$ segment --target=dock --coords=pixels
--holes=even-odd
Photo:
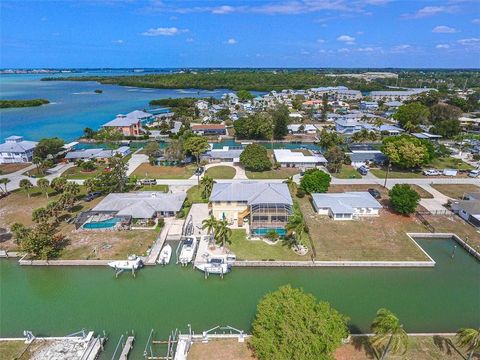
[[[128,358],[129,352],[130,354],[131,349],[133,349],[134,340],[135,340],[134,336],[128,336],[122,351],[120,355],[119,360],[127,360]]]
[[[181,236],[181,231],[184,221],[184,220],[172,218],[165,218],[165,224],[153,246],[149,255],[145,261],[145,265],[155,265],[157,260],[164,245],[166,241],[171,240],[179,240]]]

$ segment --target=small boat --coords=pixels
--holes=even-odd
[[[233,254],[229,254],[225,255],[214,255],[208,258],[206,263],[199,264],[195,267],[200,270],[208,274],[215,274],[222,275],[227,273],[231,271],[233,265],[236,260],[236,256]]]
[[[117,270],[136,270],[139,268],[143,267],[143,263],[141,259],[137,258],[133,260],[124,260],[109,262],[108,265],[109,266]]]
[[[162,248],[162,249],[158,258],[157,263],[163,265],[169,264],[170,260],[171,260],[172,250],[171,246],[168,244]]]
[[[184,240],[182,246],[180,254],[178,260],[182,265],[186,265],[192,261],[194,256],[197,244],[197,240],[195,236],[189,236],[188,238]]]

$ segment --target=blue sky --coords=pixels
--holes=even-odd
[[[1,42],[0,67],[291,67],[480,67],[480,0],[411,1],[372,0],[202,1],[136,1],[130,0],[36,1],[2,0],[0,7],[0,38]]]

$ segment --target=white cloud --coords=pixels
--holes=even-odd
[[[394,53],[403,53],[409,51],[413,49],[411,45],[405,44],[401,44],[399,45],[393,46],[391,50]]]
[[[441,25],[434,27],[432,30],[433,33],[454,33],[458,31],[454,28],[448,26],[442,25]]]
[[[233,38],[229,38],[231,39],[228,39],[225,43],[229,45],[234,45],[238,43],[239,42],[235,39]]]
[[[214,14],[227,14],[235,12],[235,7],[231,6],[225,5],[223,6],[221,6],[213,8],[211,12]]]
[[[480,25],[480,18],[475,18],[477,19],[473,19],[472,22],[474,24]]]
[[[145,32],[141,33],[141,35],[146,36],[170,36],[177,35],[183,33],[188,32],[188,29],[179,29],[175,27],[159,27],[157,28],[151,28]]]
[[[302,49],[300,53],[302,54],[300,55],[310,55],[310,52],[306,50]]]
[[[363,47],[359,48],[358,47],[357,51],[362,52],[372,52],[376,50],[375,48],[371,47],[366,47],[362,48]]]
[[[457,11],[457,7],[453,6],[425,6],[414,13],[412,14],[405,14],[404,17],[409,18],[421,18],[428,17],[444,13],[452,13],[456,11]]]
[[[436,45],[436,48],[439,49],[449,49],[450,47],[450,45],[446,44],[440,44]]]
[[[465,38],[467,39],[462,39],[458,40],[458,43],[465,46],[472,46],[479,45],[480,43],[480,38]]]
[[[365,33],[362,31],[357,31],[356,34],[358,35],[362,35]]]
[[[325,40],[323,39],[317,39],[316,42],[318,43],[322,43],[320,44],[325,43]]]
[[[112,40],[112,43],[118,44],[120,45],[124,43],[124,40],[120,39],[116,39],[118,40]]]
[[[347,44],[353,44],[355,40],[355,38],[351,36],[347,35],[342,35],[338,37],[337,36],[337,40],[341,42],[343,42]]]

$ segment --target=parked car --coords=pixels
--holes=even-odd
[[[443,175],[446,176],[456,176],[458,172],[458,170],[454,169],[444,169],[443,171]]]
[[[439,170],[432,169],[428,169],[423,171],[423,175],[428,176],[437,176],[441,175],[441,172],[437,171]]]
[[[99,191],[94,191],[96,192],[91,192],[86,195],[84,199],[87,202],[94,200],[94,199],[99,197],[103,194]]]
[[[155,185],[157,184],[157,180],[155,179],[142,179],[141,181],[140,179],[140,184],[143,185]]]
[[[367,175],[368,173],[368,168],[364,166],[362,166],[357,169],[359,173],[363,176]]]
[[[376,199],[380,199],[381,197],[381,195],[379,191],[373,188],[369,188],[367,191]]]
[[[200,176],[204,171],[204,167],[198,167],[195,172],[195,175]]]
[[[480,170],[476,169],[478,170],[471,170],[468,174],[469,177],[476,178],[480,176]]]

